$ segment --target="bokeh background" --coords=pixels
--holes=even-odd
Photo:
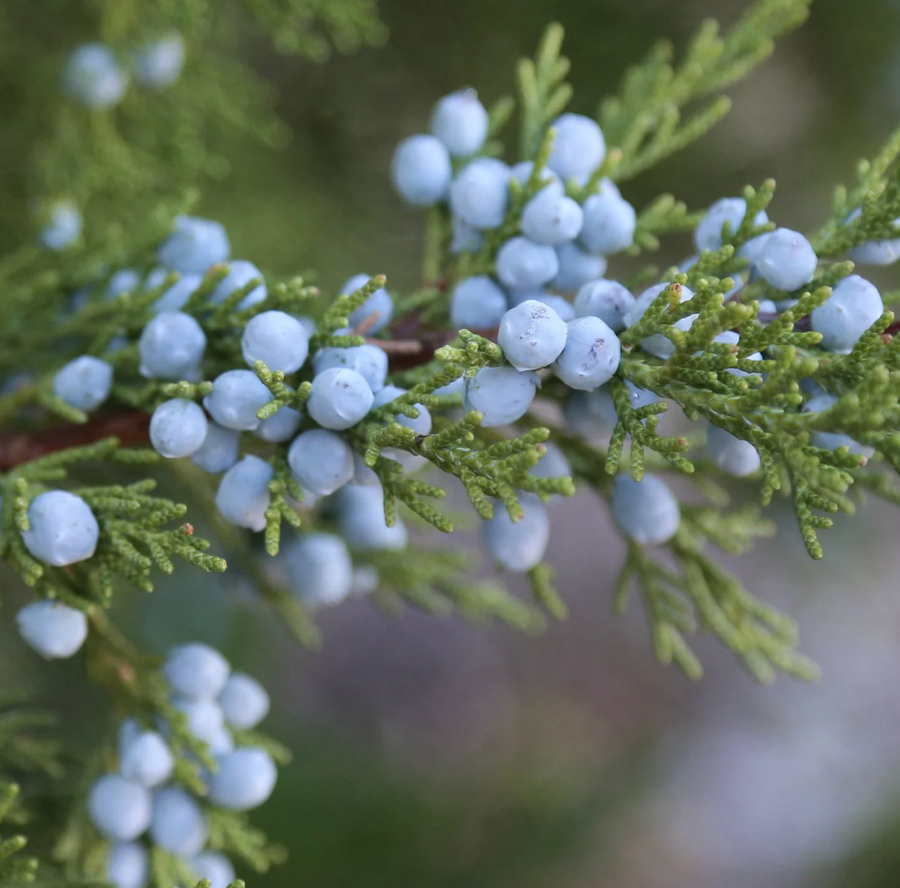
[[[714,642],[699,642],[708,677],[696,685],[654,661],[637,601],[623,618],[611,615],[611,587],[624,553],[602,504],[585,494],[555,508],[550,557],[573,613],[537,638],[412,612],[388,615],[359,600],[322,616],[323,650],[300,650],[239,581],[181,572],[144,600],[133,596],[118,615],[141,645],[161,651],[174,641],[202,637],[267,684],[275,702],[267,731],[292,746],[296,758],[255,820],[291,850],[289,865],[249,879],[251,888],[390,888],[658,888],[892,887],[900,883],[900,531],[896,514],[872,504],[828,533],[825,562],[807,561],[790,513],[776,504],[777,537],[735,564],[753,590],[798,616],[805,650],[822,664],[824,677],[813,687],[786,681],[761,689]],[[416,284],[422,219],[391,195],[386,173],[396,141],[424,127],[433,100],[463,85],[475,86],[487,102],[512,89],[515,59],[532,51],[548,19],[565,24],[577,111],[589,112],[658,36],[681,45],[706,15],[728,24],[747,4],[732,0],[381,0],[389,42],[317,65],[274,54],[265,40],[247,35],[243,59],[278,87],[278,112],[293,134],[279,154],[248,141],[228,146],[233,174],[206,192],[199,210],[226,223],[236,253],[277,274],[315,269],[323,286],[334,287],[351,274],[384,272],[400,289]],[[816,0],[809,25],[783,41],[773,58],[732,92],[736,106],[725,122],[689,151],[625,187],[624,194],[639,207],[666,190],[698,208],[772,175],[779,182],[772,217],[801,231],[816,226],[828,211],[832,188],[900,122],[900,3],[885,0]],[[64,669],[38,666],[16,637],[0,635],[0,684],[33,686],[61,709],[72,748],[87,747],[104,731],[104,700]],[[667,244],[661,262],[677,261],[691,250],[687,237]]]

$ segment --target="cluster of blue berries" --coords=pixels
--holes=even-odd
[[[597,122],[582,115],[567,113],[553,121],[554,142],[545,168],[537,171],[529,160],[511,167],[495,157],[475,156],[484,149],[489,127],[488,113],[472,90],[464,90],[442,98],[433,110],[430,135],[415,135],[401,142],[394,155],[391,176],[396,189],[406,202],[416,206],[447,205],[454,233],[451,248],[453,253],[478,252],[483,246],[483,234],[504,224],[515,191],[528,186],[537,172],[538,192],[523,206],[518,223],[519,233],[502,244],[497,251],[494,276],[480,275],[458,281],[451,295],[451,320],[457,328],[493,329],[507,310],[528,299],[544,300],[570,321],[572,308],[560,295],[604,274],[607,255],[620,252],[632,245],[636,223],[636,213],[609,178],[599,180],[595,190],[580,201],[571,196],[587,184],[604,160],[607,146]]]
[[[462,385],[463,406],[483,414],[483,427],[505,426],[519,421],[530,408],[546,372],[550,372],[572,390],[566,412],[572,425],[584,427],[583,417],[596,415],[598,401],[616,415],[605,384],[616,374],[622,353],[617,333],[636,322],[665,285],[647,292],[637,301],[623,285],[604,278],[608,257],[633,244],[637,213],[610,179],[599,179],[591,194],[581,194],[604,160],[607,146],[598,123],[582,115],[567,113],[553,121],[553,145],[545,168],[537,171],[530,160],[511,167],[494,157],[475,156],[484,148],[489,128],[488,113],[472,90],[465,90],[442,98],[433,110],[429,135],[415,135],[400,143],[393,158],[392,183],[402,198],[414,206],[447,205],[453,232],[452,253],[477,252],[483,247],[484,233],[503,225],[516,192],[536,183],[538,192],[525,203],[518,220],[518,232],[497,249],[493,275],[477,275],[458,280],[451,292],[450,316],[454,327],[481,330],[498,329],[497,339],[509,366],[485,367]],[[496,562],[510,571],[529,571],[542,560],[549,540],[550,521],[545,506],[535,497],[523,496],[524,519],[514,523],[501,507],[484,526],[484,542]],[[548,478],[571,474],[564,455],[555,448],[547,452],[533,472]],[[672,343],[662,337],[656,348],[662,358]],[[675,507],[675,526],[666,529],[666,540],[677,529],[677,502],[668,494]],[[573,304],[562,294],[578,291]]]
[[[81,497],[63,490],[51,490],[40,494],[31,501],[27,512],[29,528],[21,533],[22,540],[29,553],[39,561],[55,566],[67,566],[91,558],[95,552],[99,538],[100,530],[97,520],[89,506]],[[17,625],[21,636],[34,650],[47,659],[59,659],[71,657],[81,648],[88,634],[88,621],[84,612],[54,600],[41,600],[22,607],[17,616]]]
[[[322,497],[342,536],[310,533],[287,545],[282,563],[298,594],[311,604],[335,604],[372,582],[357,575],[349,551],[396,550],[407,545],[407,532],[401,520],[387,527],[379,481],[343,434],[405,392],[387,382],[388,355],[375,344],[310,351],[315,322],[277,310],[262,310],[240,330],[244,368],[220,372],[201,405],[182,397],[161,403],[150,420],[150,442],[164,458],[189,457],[207,472],[223,474],[216,497],[217,508],[229,522],[258,532],[266,527],[275,468],[256,453],[241,454],[242,435],[247,432],[266,442],[285,443],[288,468],[310,507]],[[536,194],[523,205],[518,234],[498,247],[493,274],[461,279],[452,290],[450,312],[454,326],[495,329],[506,364],[483,368],[441,393],[460,393],[464,409],[480,412],[484,428],[513,425],[527,414],[543,381],[553,375],[570,390],[563,403],[564,421],[577,434],[591,436],[614,429],[619,417],[607,383],[616,375],[623,352],[618,334],[636,325],[670,286],[660,282],[636,296],[619,282],[604,277],[607,255],[628,248],[634,236],[635,213],[611,182],[602,178],[581,205],[572,197],[598,170],[606,152],[602,132],[593,120],[568,113],[554,121],[554,143]],[[398,146],[393,168],[394,185],[411,204],[446,204],[460,250],[480,250],[483,232],[503,224],[516,186],[535,182],[530,161],[511,168],[492,157],[478,157],[488,135],[488,114],[471,90],[442,98],[432,115],[431,134],[411,137]],[[157,253],[160,264],[143,284],[158,286],[172,270],[181,277],[159,297],[138,342],[141,374],[150,379],[200,381],[207,342],[201,322],[183,309],[209,269],[228,260],[231,248],[221,224],[183,216]],[[745,240],[738,253],[749,265],[735,289],[760,279],[772,287],[774,300],[763,300],[761,311],[775,313],[790,307],[818,270],[817,254],[802,233],[778,227]],[[882,313],[882,300],[875,286],[855,274],[841,281],[810,319],[826,350],[846,354]],[[612,514],[627,537],[646,544],[669,541],[680,525],[677,501],[661,480],[648,476],[642,482],[616,482]],[[524,495],[525,521],[513,522],[500,508],[483,532],[494,560],[509,570],[528,571],[542,560],[551,527],[543,502]],[[61,368],[54,381],[53,392],[73,408],[95,410],[109,395],[114,381],[111,363],[84,355]],[[263,420],[258,413],[273,397],[253,368],[259,361],[289,377],[312,363],[312,380],[303,411],[284,406]],[[740,197],[715,201],[693,233],[697,252],[716,250],[744,224],[748,204]],[[761,458],[752,443],[710,424],[706,444],[708,455],[723,471],[742,478],[759,470]],[[219,304],[241,288],[240,311],[260,304],[268,294],[258,269],[247,261],[233,261],[209,298]],[[376,333],[389,323],[394,312],[390,293],[380,288],[349,318],[350,325]],[[674,354],[676,344],[662,332],[641,338],[641,350],[664,362]],[[142,285],[139,272],[125,268],[106,283],[104,297],[111,298]],[[427,407],[417,404],[418,417],[395,416],[419,436],[429,434],[433,423]],[[569,474],[560,452],[544,458],[534,471]],[[655,403],[657,396],[627,383],[634,408]],[[855,446],[845,435],[816,435],[817,446]],[[423,458],[401,452],[383,452],[412,470]],[[340,292],[350,294],[369,282],[366,274],[349,279]],[[740,332],[725,331],[715,341],[740,349]],[[676,320],[675,329],[689,331],[698,314]],[[683,304],[695,297],[688,286],[674,285]],[[762,210],[753,219],[754,229],[771,227]],[[812,399],[804,410],[827,409],[828,404]],[[698,261],[695,255],[680,266],[686,272]],[[751,353],[744,360],[763,360],[763,354]]]
[[[87,802],[89,818],[100,834],[112,843],[107,856],[105,879],[116,888],[146,888],[150,881],[150,848],[157,848],[183,860],[198,879],[209,878],[212,888],[226,888],[236,877],[230,860],[215,850],[204,850],[209,834],[205,805],[232,811],[248,811],[268,800],[277,779],[276,765],[267,751],[257,746],[237,746],[234,733],[254,729],[269,711],[269,698],[264,688],[252,677],[233,671],[221,653],[203,643],[190,643],[171,650],[163,667],[173,706],[186,717],[188,731],[207,746],[218,767],[204,776],[208,794],[201,800],[174,781],[176,760],[164,730],[147,729],[132,718],[123,722],[119,730],[118,769],[102,776],[92,785]],[[140,841],[146,833],[149,842]]]
[[[186,398],[174,398],[159,405],[152,414],[149,431],[152,447],[165,458],[189,458],[205,471],[222,476],[215,499],[219,511],[231,524],[259,532],[265,528],[274,470],[270,462],[253,452],[242,454],[242,436],[247,432],[263,442],[288,444],[285,457],[294,479],[304,492],[304,505],[313,506],[320,497],[333,497],[324,506],[332,513],[345,540],[358,552],[405,547],[408,533],[401,520],[387,527],[380,481],[351,446],[343,433],[406,392],[387,383],[388,355],[375,344],[317,349],[310,357],[310,339],[317,329],[312,319],[270,309],[254,315],[242,326],[240,342],[245,368],[225,370],[214,379],[202,405]],[[151,305],[152,316],[137,338],[140,374],[151,380],[200,382],[207,341],[202,324],[183,309],[211,268],[227,262],[228,273],[210,293],[209,302],[220,304],[239,289],[252,288],[239,300],[238,311],[258,305],[268,294],[260,271],[248,261],[229,260],[230,246],[225,229],[216,221],[180,216],[172,234],[158,249],[159,266],[143,280],[136,268],[115,272],[98,295],[103,299],[160,285],[174,271],[181,277]],[[361,586],[343,540],[323,534],[309,534],[286,548],[286,572],[301,596],[311,604],[336,603]],[[84,354],[60,368],[53,381],[53,393],[68,405],[86,411],[98,409],[111,394],[114,376],[112,362]],[[265,420],[257,412],[274,397],[252,368],[259,361],[289,377],[311,364],[311,390],[303,412],[284,405]],[[349,323],[375,333],[385,327],[393,315],[393,297],[381,287],[350,315]],[[396,421],[423,435],[431,432],[432,419],[425,405],[417,405],[418,417],[396,416]],[[301,559],[315,560],[321,548],[331,546],[328,562],[319,572],[290,568]],[[351,277],[340,290],[348,296],[370,282],[369,275]],[[422,458],[401,452],[384,452],[410,469],[423,462]]]
[[[82,44],[71,52],[64,67],[63,84],[66,94],[73,100],[90,108],[101,109],[110,108],[122,101],[132,77],[142,88],[156,90],[171,87],[180,77],[185,62],[185,44],[180,34],[172,32],[159,39],[150,41],[133,53],[127,62],[121,61],[113,50],[104,44],[98,42]]]
[[[171,86],[180,78],[185,59],[185,45],[182,36],[175,31],[149,42],[131,54],[127,62],[121,61],[113,50],[100,42],[84,43],[70,52],[63,69],[63,89],[70,99],[91,109],[106,109],[114,107],[123,99],[132,78],[140,87],[150,90],[161,90]],[[83,220],[81,212],[71,200],[61,199],[53,202],[44,209],[46,221],[38,234],[38,242],[45,248],[51,250],[63,250],[75,244],[81,235]]]
[[[60,199],[50,203],[45,207],[38,205],[38,212],[45,212],[46,216],[45,222],[38,234],[38,241],[41,246],[49,250],[59,251],[71,247],[79,240],[83,227],[83,217],[75,203],[68,199]]]
[[[485,413],[485,426],[510,424],[523,417],[541,381],[536,371],[546,368],[573,390],[564,403],[565,421],[574,432],[588,436],[612,431],[619,419],[606,383],[615,373],[621,356],[617,333],[636,324],[668,285],[654,285],[635,298],[623,285],[600,277],[584,283],[561,314],[557,304],[528,298],[504,312],[499,321],[498,342],[510,367],[485,368],[465,383],[465,405]],[[774,289],[791,295],[812,282],[819,264],[815,252],[804,235],[783,227],[747,239],[738,252],[750,265],[737,288],[760,277]],[[822,334],[821,349],[835,353],[848,354],[863,334],[881,317],[884,307],[878,288],[857,274],[839,281],[827,301],[811,313],[811,329]],[[677,533],[680,518],[677,500],[662,480],[647,474],[640,482],[624,477],[617,479],[612,500],[613,516],[624,535],[640,543],[664,543]],[[548,541],[550,524],[542,504],[525,500],[525,520],[515,525],[501,512],[486,526],[485,539],[496,561],[511,570],[528,570],[541,560]],[[737,477],[752,475],[760,469],[760,455],[751,442],[708,423],[705,448],[711,460],[722,470]],[[724,231],[737,232],[748,210],[743,198],[725,198],[713,204],[693,233],[698,252],[722,248]],[[814,432],[811,444],[827,449],[845,448],[866,458],[874,452],[843,434]],[[471,278],[457,288],[478,304],[478,297],[470,295],[473,286],[485,287],[480,305],[502,311],[502,295],[491,294],[492,280]],[[671,357],[676,346],[665,335],[656,333],[641,340],[641,349],[663,361]],[[825,411],[837,401],[834,394],[818,392],[802,408],[804,412]],[[634,409],[656,402],[657,396],[627,383]],[[761,312],[776,313],[796,304],[796,298],[762,301]],[[726,330],[714,340],[739,349],[740,333]],[[673,325],[686,332],[698,315],[689,315]],[[753,220],[754,228],[768,224],[768,217],[761,210]],[[688,287],[681,287],[680,302],[688,302],[695,295]],[[745,360],[763,360],[762,353],[747,354]],[[733,367],[728,372],[747,377],[747,372]],[[689,270],[697,256],[686,261],[681,270]],[[875,258],[886,259],[887,249]]]

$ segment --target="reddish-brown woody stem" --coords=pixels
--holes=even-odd
[[[149,439],[149,414],[141,410],[125,413],[93,416],[87,423],[79,425],[67,424],[29,432],[13,432],[0,435],[0,472],[7,472],[16,467],[45,455],[73,447],[84,446],[109,437],[116,437],[125,447],[146,444]],[[451,331],[417,331],[414,327],[409,338],[369,341],[385,350],[389,357],[391,372],[398,372],[416,367],[431,360],[436,350],[452,341],[456,334]]]
[[[124,446],[135,446],[148,441],[150,414],[138,411],[128,413],[96,416],[84,424],[78,425],[71,424],[28,432],[17,432],[0,435],[0,471],[7,472],[19,465],[60,450],[88,445],[109,437],[116,437]]]

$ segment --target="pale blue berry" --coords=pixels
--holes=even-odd
[[[532,300],[542,303],[555,311],[565,323],[575,318],[575,312],[573,306],[565,297],[542,290],[513,290],[508,295],[508,303],[510,308],[515,307],[528,300]]]
[[[318,350],[313,359],[314,371],[316,375],[333,368],[344,368],[354,370],[363,377],[373,393],[378,392],[385,385],[388,369],[388,360],[386,352],[381,348],[371,343],[354,347],[329,347]]]
[[[109,108],[119,103],[124,95],[128,85],[128,75],[111,50],[101,43],[87,43],[76,48],[69,55],[63,73],[63,82],[66,93],[74,100],[91,108],[102,109]]]
[[[141,274],[135,269],[126,268],[116,271],[110,278],[106,286],[105,295],[105,299],[113,299],[126,293],[132,294],[138,291],[141,281]],[[163,270],[164,275],[168,273]],[[148,289],[153,286],[151,284]]]
[[[52,388],[53,394],[67,404],[81,410],[90,411],[101,405],[109,397],[113,380],[113,367],[108,363],[91,355],[83,355],[65,364],[54,376]]]
[[[455,215],[452,219],[452,239],[450,245],[450,251],[455,254],[464,253],[477,253],[483,245],[483,236],[480,231],[470,226]]]
[[[76,243],[81,234],[83,226],[83,219],[79,210],[72,202],[63,200],[54,203],[49,209],[47,222],[38,235],[38,240],[44,248],[57,251],[64,250]]]
[[[376,393],[373,399],[372,410],[376,409],[391,403],[402,395],[406,393],[407,390],[392,384],[387,384]]]
[[[154,844],[163,850],[182,858],[192,858],[200,852],[206,843],[209,833],[207,823],[201,808],[191,795],[181,787],[169,786],[157,791],[153,801],[150,836]]]
[[[174,230],[167,240],[162,243],[158,251],[158,258],[161,264],[172,270],[185,274],[196,274],[203,275],[214,264],[225,262],[230,254],[230,244],[224,228],[219,222],[190,216],[178,216],[175,221]]]
[[[462,395],[465,383],[464,376],[461,375],[449,383],[434,390],[432,394],[439,397],[460,396]]]
[[[488,428],[512,424],[523,417],[530,407],[540,383],[539,377],[532,371],[520,372],[511,367],[484,367],[474,377],[466,379],[463,394],[463,406],[466,411],[479,411],[483,416],[481,425]]]
[[[450,186],[450,202],[453,213],[471,227],[479,230],[499,227],[502,222],[508,206],[508,185],[510,170],[506,164],[496,158],[478,158],[465,166],[458,174]]]
[[[758,267],[758,262],[763,249],[768,239],[770,233],[765,233],[750,239],[740,246],[737,252],[738,257],[747,260],[750,264],[749,280],[754,281],[760,278]]]
[[[875,450],[870,446],[861,444],[844,433],[836,432],[813,431],[810,436],[810,442],[813,446],[828,450],[835,450],[841,447],[847,447],[850,454],[862,456],[867,459],[874,455]],[[813,413],[822,412],[831,408],[839,401],[838,397],[829,393],[824,393],[811,398],[802,408],[802,413]]]
[[[224,712],[218,702],[208,699],[189,699],[175,696],[172,701],[173,707],[185,716],[187,731],[196,739],[211,746],[219,740],[225,728]]]
[[[117,843],[111,847],[107,858],[105,872],[105,881],[116,888],[147,888],[150,876],[149,853],[146,847],[142,843],[136,842]]]
[[[480,150],[484,143],[488,132],[489,120],[487,111],[477,97],[477,93],[472,89],[464,89],[445,96],[437,102],[430,119],[430,130],[447,148],[451,155],[459,157],[473,154]]]
[[[356,597],[363,597],[375,592],[379,585],[380,579],[378,572],[372,565],[362,565],[354,570],[354,574],[352,590],[352,595]]]
[[[550,522],[546,509],[540,504],[534,501],[529,501],[524,506],[524,518],[517,523],[513,522],[505,508],[499,504],[495,504],[493,517],[482,524],[484,542],[493,560],[505,569],[516,572],[526,572],[537,566],[543,559],[549,541],[550,531]]]
[[[563,405],[563,413],[568,427],[580,434],[589,437],[612,431],[618,423],[618,414],[608,386],[604,385],[592,391],[574,391],[570,393]],[[630,381],[625,381],[629,394],[630,406],[635,409],[655,403],[660,400],[653,392],[635,387]]]
[[[848,257],[857,264],[867,264],[881,266],[891,265],[900,258],[900,238],[890,238],[874,241],[868,241],[848,251]],[[852,222],[861,215],[861,209],[857,208],[846,218],[846,223]],[[892,221],[895,228],[900,225],[900,217]]]
[[[117,740],[117,749],[120,760],[124,755],[129,744],[135,740],[144,732],[144,728],[139,720],[135,718],[126,718],[121,721],[119,726]]]
[[[408,531],[400,518],[396,516],[394,526],[388,526],[385,519],[383,491],[380,486],[366,486],[350,485],[342,489],[338,497],[337,509],[338,526],[343,538],[352,549],[362,551],[395,551],[405,549],[408,542]]]
[[[737,437],[717,426],[709,424],[707,429],[706,450],[713,462],[722,470],[737,477],[745,477],[754,473],[759,469],[761,462],[759,454],[753,444]]]
[[[618,282],[601,278],[587,283],[579,289],[574,302],[575,317],[594,316],[600,318],[616,333],[626,329],[625,317],[635,304],[635,298],[629,290]]]
[[[877,288],[870,282],[857,275],[850,275],[837,284],[831,295],[823,304],[812,311],[811,318],[812,329],[822,334],[821,347],[832,352],[849,353],[863,335],[881,316],[884,311],[883,301]]]
[[[606,199],[621,199],[622,195],[619,188],[612,179],[605,177],[598,182],[596,193]]]
[[[376,472],[370,467],[366,465],[364,456],[357,451],[353,451],[354,474],[351,483],[356,485],[369,487],[372,486],[380,486],[381,482]]]
[[[296,319],[299,321],[306,331],[308,336],[310,339],[317,333],[318,327],[316,321],[311,317],[303,315],[295,315]]]
[[[201,642],[192,642],[173,648],[169,653],[162,668],[163,674],[173,692],[180,697],[192,700],[213,700],[220,694],[226,683],[230,670],[228,662],[221,653],[214,648]]]
[[[214,380],[211,392],[204,397],[204,405],[215,421],[227,428],[239,430],[254,430],[261,424],[256,412],[273,398],[269,390],[251,370],[230,370],[220,375]]]
[[[165,312],[178,312],[186,305],[193,294],[202,284],[203,276],[199,274],[183,273],[176,282],[163,292],[160,296],[150,307],[151,311],[158,314]],[[143,288],[148,291],[161,285],[171,272],[163,268],[156,268],[149,273]]]
[[[571,388],[588,391],[596,388],[609,380],[619,367],[621,348],[618,336],[598,317],[588,316],[570,321],[567,325],[567,337],[565,346],[553,367],[554,374]]]
[[[663,480],[650,474],[645,474],[641,482],[621,474],[616,477],[612,500],[612,511],[614,519],[624,535],[641,544],[662,544],[670,540],[677,532],[680,522],[679,503]]]
[[[133,66],[135,79],[141,86],[151,89],[163,89],[171,86],[179,79],[184,65],[185,55],[185,45],[180,33],[172,32],[162,38],[146,43],[133,56]]]
[[[778,228],[767,236],[755,264],[762,278],[777,289],[790,292],[798,289],[811,281],[815,273],[818,261],[815,252],[809,242],[801,233],[784,228]]]
[[[285,565],[287,576],[294,591],[303,602],[309,605],[333,606],[345,600],[350,593],[353,577],[353,565],[345,544],[340,537],[325,533],[306,533],[285,550]]]
[[[341,436],[323,429],[315,429],[304,432],[294,439],[288,450],[287,459],[293,477],[300,485],[316,494],[323,495],[330,495],[352,480],[354,472],[353,450]]]
[[[554,310],[539,301],[527,300],[505,313],[500,323],[497,340],[508,362],[518,370],[533,370],[548,366],[558,358],[566,345],[567,325]]]
[[[419,436],[430,434],[432,427],[432,418],[427,408],[419,402],[413,405],[417,411],[417,416],[409,417],[401,413],[394,414],[393,421],[412,430]],[[380,452],[382,456],[400,463],[408,471],[414,471],[428,461],[423,457],[397,448],[387,447]],[[373,410],[386,405],[405,394],[406,390],[392,385],[387,385],[377,393],[373,402]]]
[[[240,730],[249,730],[254,728],[267,716],[270,706],[269,695],[260,683],[250,676],[240,672],[232,672],[219,698],[219,702],[224,713],[225,719],[229,725]]]
[[[138,344],[141,374],[148,378],[178,381],[197,379],[207,342],[206,335],[197,320],[190,315],[177,311],[167,311],[157,315],[148,322],[141,334]]]
[[[396,148],[391,165],[391,182],[402,199],[413,206],[427,207],[446,199],[452,176],[451,160],[446,146],[434,135],[414,135],[403,140]]]
[[[275,764],[268,752],[263,749],[255,747],[238,748],[234,752],[219,757],[217,770],[211,774],[209,784],[209,799],[213,804],[229,810],[244,811],[257,807],[269,798],[276,783],[277,773]]]
[[[589,281],[603,277],[607,267],[607,260],[603,256],[589,254],[575,243],[568,243],[556,247],[558,271],[551,283],[552,287],[565,291],[576,290]]]
[[[722,343],[734,346],[739,345],[740,341],[740,336],[737,332],[730,330],[726,330],[714,337],[713,341],[717,343]],[[751,375],[746,371],[736,368],[729,368],[725,371],[733,375],[744,377]],[[758,352],[754,352],[742,359],[745,360],[762,361],[762,354]]]
[[[214,422],[208,422],[207,433],[202,445],[191,457],[193,463],[208,472],[215,474],[223,472],[230,468],[237,462],[240,444],[240,432],[232,429],[226,429]]]
[[[496,261],[496,273],[501,282],[507,287],[516,289],[537,288],[541,287],[555,278],[559,270],[559,262],[556,251],[549,245],[536,243],[523,236],[516,236],[507,241],[498,251]]]
[[[527,203],[523,209],[520,226],[523,234],[536,243],[558,245],[572,241],[581,233],[585,217],[581,206],[574,200],[564,195],[555,193],[551,188],[545,188]]]
[[[503,290],[486,274],[463,279],[455,286],[451,295],[451,322],[455,329],[488,330],[497,326],[507,309],[507,298]]]
[[[541,302],[554,311],[560,317],[562,321],[567,323],[575,318],[575,313],[573,305],[565,297],[555,294],[541,294],[533,297],[536,301]]]
[[[29,552],[38,560],[54,566],[65,566],[93,557],[99,537],[99,528],[96,518],[87,503],[80,496],[61,490],[52,490],[40,494],[31,501],[28,510],[29,529],[22,532],[22,539]]]
[[[693,298],[694,292],[686,286],[675,284],[662,283],[651,287],[644,291],[637,299],[631,309],[626,312],[625,319],[626,327],[632,327],[641,319],[647,310],[663,292],[672,286],[680,293],[679,301],[683,303]],[[675,350],[675,345],[669,338],[661,333],[657,333],[641,340],[641,345],[644,350],[657,357],[666,360],[671,357]],[[675,322],[672,326],[681,331],[688,331],[698,315],[690,315]]]
[[[538,478],[570,478],[572,474],[572,467],[561,448],[549,440],[546,444],[542,444],[539,449],[543,449],[544,453],[537,465],[528,470],[528,474]],[[535,494],[522,494],[521,498],[525,507],[527,508],[526,497],[530,502],[534,502]],[[562,499],[563,494],[551,494],[549,502]]]
[[[303,325],[293,317],[281,311],[273,310],[260,313],[249,320],[242,335],[241,344],[244,360],[251,368],[256,361],[263,361],[271,371],[282,371],[287,374],[293,373],[303,365],[308,355],[309,337]]]
[[[212,734],[207,742],[208,749],[211,755],[218,756],[230,753],[235,749],[235,742],[234,737],[228,728],[223,724],[222,728],[218,731]]]
[[[253,455],[246,455],[223,475],[216,496],[216,505],[220,512],[230,523],[256,531],[262,531],[266,525],[265,513],[270,504],[270,494],[268,486],[274,474],[274,470],[268,463]]]
[[[529,474],[539,478],[553,479],[557,478],[570,477],[572,473],[571,465],[560,447],[551,441],[539,446],[543,449],[543,455],[537,464],[529,470]]]
[[[361,306],[351,313],[348,319],[351,329],[367,321],[372,315],[377,315],[367,327],[367,332],[374,333],[384,329],[392,319],[394,307],[392,298],[386,288],[379,288]],[[340,289],[341,295],[350,295],[368,284],[372,277],[365,274],[358,274],[347,280]]]
[[[108,355],[119,351],[128,347],[131,344],[126,336],[120,334],[111,338],[104,350],[104,353]]]
[[[557,174],[551,169],[545,166],[541,171],[540,181],[544,184],[539,193],[543,194],[549,192],[561,196],[565,194],[565,185]],[[510,171],[510,178],[516,180],[520,185],[525,186],[529,183],[534,170],[534,163],[530,161],[523,161],[514,165]]]
[[[426,407],[420,403],[414,403],[414,407],[417,412],[417,416],[407,416],[401,413],[394,414],[393,420],[403,426],[411,429],[418,435],[426,435],[431,432],[432,420],[430,413]],[[402,395],[406,393],[406,390],[389,384],[376,395],[372,409],[387,405]],[[392,449],[386,448],[384,453]]]
[[[19,633],[29,646],[46,659],[64,659],[72,656],[81,648],[88,634],[88,621],[83,612],[52,600],[41,600],[25,606],[16,614],[16,621]]]
[[[310,396],[307,402],[307,412],[322,427],[334,430],[344,430],[358,423],[368,413],[375,397],[362,375],[353,370],[337,368],[332,368],[314,377]]]
[[[246,309],[265,300],[268,292],[262,274],[256,265],[246,260],[233,260],[228,263],[228,273],[217,285],[209,297],[210,301],[218,304],[223,302],[235,292],[242,289],[254,280],[258,279],[263,280],[245,295],[236,306],[238,311]]]
[[[694,242],[698,251],[714,251],[720,249],[723,245],[722,231],[725,224],[729,225],[732,239],[747,214],[747,205],[745,199],[737,197],[720,199],[711,204],[707,212],[694,231]],[[760,210],[754,220],[754,226],[759,226],[768,222],[768,217],[764,210]]]
[[[195,403],[186,399],[176,398],[165,402],[156,408],[151,417],[149,432],[151,444],[160,455],[166,458],[180,458],[194,454],[202,445],[207,433],[208,423],[202,408]]]
[[[151,818],[152,801],[150,792],[144,787],[119,775],[109,773],[99,778],[93,785],[89,793],[87,802],[89,818],[100,833],[107,838],[119,842],[131,842],[144,833],[150,824]]]
[[[593,120],[583,115],[566,112],[551,123],[556,132],[548,164],[563,180],[576,179],[583,179],[595,171],[604,160],[606,152],[604,136],[598,124]]]
[[[800,388],[806,395],[814,396],[827,393],[821,384],[811,377],[805,377],[800,379]]]
[[[593,194],[584,202],[584,220],[579,239],[586,249],[592,253],[611,254],[620,252],[632,245],[636,226],[636,213],[634,207],[625,199],[608,194]]]
[[[854,263],[880,266],[886,266],[894,264],[900,257],[900,239],[887,239],[866,242],[848,251],[848,256]],[[900,224],[900,219],[894,221],[895,226]]]
[[[207,879],[210,883],[210,888],[228,888],[235,880],[236,874],[231,862],[223,854],[213,851],[204,851],[193,859],[190,863],[190,867],[194,874],[196,879]]]
[[[120,773],[124,777],[148,788],[153,788],[167,781],[172,775],[174,768],[174,758],[170,749],[164,738],[157,731],[143,731],[125,744],[120,761]]]
[[[571,391],[563,403],[563,415],[567,428],[586,438],[591,438],[613,430],[617,422],[615,407],[607,386],[602,386],[592,391]]]
[[[253,433],[257,438],[273,443],[280,443],[292,439],[301,425],[302,419],[302,413],[289,407],[285,406],[280,408],[271,416],[264,419]]]

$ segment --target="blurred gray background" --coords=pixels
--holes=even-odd
[[[823,679],[812,687],[786,681],[761,689],[712,640],[699,642],[708,677],[699,685],[654,662],[638,601],[622,619],[611,615],[611,588],[624,553],[602,504],[584,494],[555,508],[550,553],[573,614],[538,638],[406,612],[386,617],[365,601],[352,602],[322,617],[325,647],[316,653],[299,649],[238,582],[181,573],[119,615],[139,642],[155,650],[196,636],[222,646],[236,664],[265,681],[275,702],[266,728],[296,751],[271,801],[253,817],[292,852],[289,864],[260,878],[243,871],[252,888],[283,886],[477,888],[740,888],[838,885],[859,888],[900,885],[900,606],[897,514],[873,504],[826,534],[825,562],[808,561],[788,509],[775,505],[779,535],[735,564],[752,589],[800,619],[804,650],[822,663]],[[332,288],[355,272],[385,273],[398,288],[416,285],[422,220],[390,192],[386,173],[396,141],[424,127],[433,100],[463,85],[476,86],[485,102],[513,89],[514,61],[532,50],[549,19],[565,24],[578,111],[589,112],[658,36],[670,36],[680,47],[705,15],[729,24],[747,4],[722,0],[455,0],[381,0],[389,43],[317,66],[277,56],[260,40],[243,46],[247,61],[278,85],[280,114],[294,132],[288,150],[276,155],[248,144],[235,146],[233,176],[206,196],[200,210],[225,222],[238,254],[278,274],[317,268],[321,284]],[[817,0],[807,28],[783,41],[773,58],[734,91],[733,113],[698,145],[623,189],[638,208],[665,189],[697,208],[772,175],[779,183],[771,216],[790,228],[813,228],[825,217],[834,183],[849,181],[857,158],[871,155],[900,119],[900,3],[887,0]],[[1,637],[0,664],[11,682],[35,684],[65,708],[75,744],[91,742],[102,729],[103,700],[60,667],[39,667],[16,638]],[[661,265],[691,250],[686,237],[666,245]],[[737,485],[735,496],[752,497],[753,489]]]

